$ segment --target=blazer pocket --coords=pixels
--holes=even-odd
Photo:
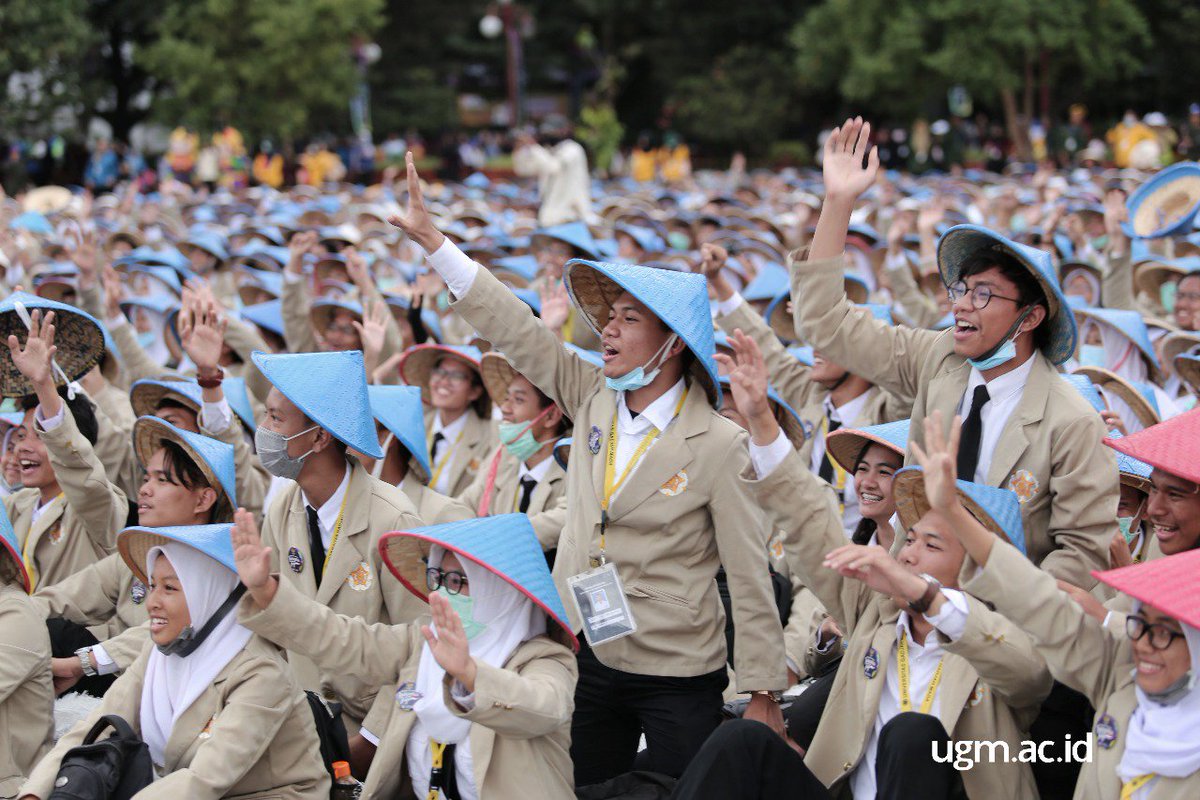
[[[690,602],[685,598],[656,588],[646,584],[633,584],[628,589],[626,593],[630,596],[658,601],[666,604],[684,607],[690,607]]]

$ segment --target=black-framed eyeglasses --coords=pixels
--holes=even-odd
[[[450,383],[461,384],[471,380],[471,375],[468,373],[461,372],[444,368],[435,368],[430,372],[431,381],[437,379],[443,380]]]
[[[947,293],[951,302],[955,303],[963,297],[969,295],[971,304],[973,310],[980,310],[986,307],[992,298],[1004,299],[1021,305],[1021,299],[1010,297],[994,293],[987,285],[978,285],[969,289],[964,281],[960,280],[950,284],[947,288]]]
[[[469,581],[466,575],[457,571],[445,571],[436,567],[429,567],[426,571],[426,582],[428,590],[432,592],[444,586],[448,594],[455,595],[459,594],[465,586],[469,586]]]
[[[1173,630],[1165,625],[1156,623],[1149,623],[1143,616],[1131,615],[1126,618],[1126,632],[1128,637],[1135,642],[1148,634],[1151,647],[1156,650],[1162,651],[1167,649],[1176,638],[1183,638],[1184,634]]]

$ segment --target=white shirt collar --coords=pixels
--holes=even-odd
[[[318,519],[322,528],[323,532],[331,536],[347,492],[352,471],[348,463],[345,467],[345,474],[340,484],[333,494],[317,511]],[[306,505],[311,506],[309,499],[301,491]]]
[[[535,466],[530,469],[523,461],[519,467],[519,480],[529,476],[539,483],[544,479],[554,461],[552,456],[545,458]]]
[[[442,424],[441,411],[436,411],[433,423],[433,433],[441,432],[446,439],[452,443],[467,425],[468,417],[473,412],[469,409],[452,422],[447,425]]]
[[[1012,370],[990,381],[986,381],[979,370],[972,365],[966,392],[968,397],[972,395],[976,386],[987,384],[989,400],[997,402],[1020,390],[1025,386],[1030,374],[1037,354],[1033,353],[1024,363]]]
[[[622,433],[644,433],[652,425],[660,431],[665,430],[674,417],[675,408],[686,388],[685,381],[681,378],[680,380],[645,408],[635,420],[626,405],[626,392],[619,392],[617,403],[619,426]]]
[[[841,406],[835,407],[828,394],[823,402],[827,417],[836,418],[844,426],[850,427],[859,416],[867,401],[870,388]]]
[[[902,632],[907,635],[910,651],[915,648],[917,655],[932,654],[940,650],[940,644],[935,630],[931,630],[927,636],[924,644],[917,642],[911,625],[908,611],[901,609],[896,624],[896,638],[898,643]]]

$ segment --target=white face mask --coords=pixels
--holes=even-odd
[[[255,442],[257,453],[264,468],[277,477],[294,480],[298,477],[303,468],[304,461],[314,450],[310,450],[299,457],[290,457],[287,452],[287,444],[293,439],[319,428],[316,424],[310,428],[288,437],[262,426],[258,427],[255,433]]]

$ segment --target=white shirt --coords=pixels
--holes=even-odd
[[[736,290],[728,300],[718,302],[715,308],[715,312],[714,316],[726,316],[734,312],[741,305],[743,298]]]
[[[456,297],[462,298],[469,290],[480,267],[456,246],[448,237],[444,237],[443,243],[433,254],[427,254],[427,260],[430,265],[443,279],[451,293]]]
[[[545,477],[553,462],[553,456],[544,459],[532,468],[528,467],[525,462],[520,463],[518,478],[523,479],[530,476],[536,483],[540,483]]]
[[[65,401],[60,401],[59,410],[55,416],[49,419],[45,418],[40,404],[35,408],[35,425],[46,433],[58,428],[64,421],[67,407]],[[57,497],[45,503],[40,504],[33,509],[31,522],[35,524]]]
[[[626,404],[626,392],[619,392],[617,402],[617,445],[615,459],[615,481],[620,478],[641,442],[653,428],[663,433],[675,418],[674,411],[686,388],[685,380],[681,379],[634,418]],[[621,490],[632,481],[636,471],[636,466],[622,485]],[[646,453],[657,443],[661,436],[656,436],[647,448]],[[608,431],[604,431],[602,441],[607,442]],[[620,494],[620,489],[614,495]]]
[[[431,446],[432,469],[436,472],[443,463],[459,454],[455,445],[466,426],[471,411],[467,410],[454,421],[448,424],[443,424],[440,411],[435,412],[431,437],[440,432],[445,438],[437,447],[436,457]],[[440,470],[436,484],[429,487],[444,495],[448,495],[450,487],[450,471],[448,465]]]
[[[937,636],[938,631],[953,642],[963,635],[970,607],[962,593],[951,589],[941,589],[946,601],[938,614],[924,616],[937,630],[930,632],[923,646],[915,641],[911,629],[908,612],[902,610],[896,623],[895,635],[897,643],[902,631],[907,631],[910,675],[909,698],[914,710],[918,710],[931,681],[944,654]],[[879,736],[885,724],[901,712],[899,675],[897,661],[897,647],[894,643],[886,658],[885,682],[881,695],[872,732],[866,743],[862,759],[850,777],[852,794],[856,798],[875,798],[877,793],[875,767]],[[934,716],[940,716],[940,686],[929,712]],[[861,668],[861,665],[844,664],[842,668]]]
[[[868,390],[839,407],[834,407],[828,395],[823,403],[825,415],[831,422],[838,421],[841,428],[851,427],[859,417],[867,401],[869,390]],[[843,507],[843,526],[847,532],[852,532],[861,519],[857,494],[855,490],[853,472],[848,471],[841,491]],[[825,432],[819,425],[814,432],[814,440],[809,467],[814,473],[818,473],[825,453]],[[837,464],[831,460],[836,470]]]
[[[986,384],[990,400],[984,405],[981,413],[982,429],[979,456],[973,482],[988,485],[987,477],[993,455],[1005,425],[1020,401],[1036,357],[1036,352],[1023,364],[1003,375],[987,383],[978,368],[972,367],[967,386],[957,412],[965,421],[970,412],[975,387]]]
[[[207,431],[213,434],[220,434],[227,430],[232,422],[232,410],[228,403],[227,399],[223,396],[221,400],[216,403],[202,402],[200,421],[201,426]]]
[[[321,506],[317,510],[318,523],[321,530],[322,541],[327,554],[331,545],[332,537],[350,482],[351,470],[347,464],[343,479],[331,497]],[[301,490],[302,497],[306,505],[312,507],[311,503]]]

